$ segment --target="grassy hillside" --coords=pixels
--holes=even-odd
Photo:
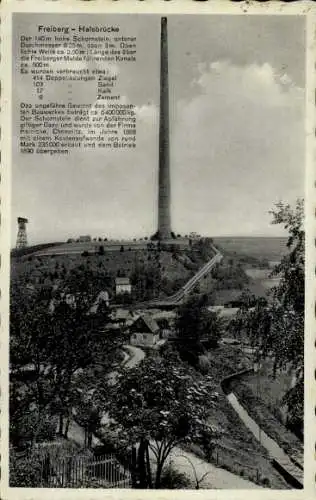
[[[49,248],[45,245],[25,249],[17,258],[12,254],[11,278],[13,282],[21,281],[35,286],[56,287],[62,288],[70,283],[73,288],[80,282],[83,288],[85,282],[98,293],[102,289],[106,288],[114,299],[115,293],[115,278],[121,276],[129,277],[133,288],[132,301],[150,300],[154,298],[164,298],[179,290],[191,276],[211,258],[214,252],[209,239],[196,241],[182,249],[177,244],[148,247],[149,241],[135,242],[113,246],[111,242],[55,244]],[[199,285],[200,292],[212,295],[215,299],[215,304],[233,300],[246,288],[256,295],[266,295],[266,289],[261,269],[269,264],[267,258],[279,260],[285,247],[285,239],[257,238],[217,238],[215,243],[224,254],[224,260]],[[67,246],[69,253],[58,251]],[[268,278],[265,270],[264,279]],[[253,270],[254,276],[248,273]],[[93,249],[91,254],[88,249]],[[265,256],[266,262],[261,256]]]
[[[38,252],[44,251],[48,251],[48,249],[52,249],[62,244],[58,242],[54,242],[52,243],[46,243],[35,245],[30,246],[23,248],[15,248],[11,250],[11,257],[21,257],[32,254]]]
[[[36,287],[45,287],[50,288],[58,286],[62,288],[67,285],[73,288],[80,282],[83,287],[85,279],[88,286],[93,286],[97,293],[102,289],[106,288],[114,298],[115,292],[115,278],[119,276],[129,277],[133,286],[133,296],[136,300],[158,295],[165,296],[171,294],[179,288],[191,277],[192,273],[168,251],[127,250],[122,252],[118,251],[107,252],[103,255],[96,254],[85,256],[77,254],[41,256],[27,255],[21,258],[11,258],[11,284],[20,283],[31,284]]]
[[[46,253],[45,249],[31,255],[26,255],[18,259],[12,257],[11,266],[12,270],[11,275],[12,283],[20,281],[37,286],[67,288],[74,291],[80,285],[83,289],[85,285],[98,292],[102,289],[106,288],[114,298],[115,294],[115,277],[129,277],[133,288],[132,301],[149,300],[153,298],[163,298],[179,290],[193,274],[198,269],[213,256],[214,252],[209,239],[193,242],[190,246],[186,245],[186,249],[181,249],[182,240],[178,240],[180,245],[163,243],[153,245],[149,242],[126,245],[120,245],[115,250],[109,245],[100,244],[96,251],[90,253],[86,249],[91,243],[81,245],[81,252]],[[52,248],[58,250],[61,246]]]

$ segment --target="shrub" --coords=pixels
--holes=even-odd
[[[261,478],[260,482],[263,486],[267,487],[271,487],[271,483],[269,478],[265,477],[264,477],[262,478]]]
[[[161,478],[161,482],[160,489],[184,489],[190,487],[190,481],[186,475],[177,471],[170,465],[164,469]]]
[[[27,455],[20,457],[11,447],[10,452],[10,460],[9,477],[9,481],[10,487],[36,487],[40,486],[41,480],[41,462],[39,456],[34,454]]]

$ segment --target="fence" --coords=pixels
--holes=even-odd
[[[91,458],[87,457],[69,457],[62,459],[55,460],[48,454],[41,460],[41,486],[45,487],[68,488],[92,487],[113,488],[131,488],[131,475],[129,470],[121,465],[113,455],[105,455]]]

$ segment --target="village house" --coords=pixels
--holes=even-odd
[[[125,293],[131,294],[132,288],[130,281],[130,279],[126,277],[118,277],[115,279],[115,283],[116,295],[124,294]]]
[[[131,310],[120,308],[116,308],[118,309],[113,310],[110,315],[111,319],[114,324],[117,324],[118,327],[122,327],[131,326],[132,324],[139,316],[138,314]]]
[[[159,341],[159,335],[160,331],[159,327],[157,323],[153,318],[145,314],[138,317],[132,324],[130,328],[130,341],[131,345],[147,347],[154,347]]]

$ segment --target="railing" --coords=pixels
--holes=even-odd
[[[62,459],[52,459],[48,453],[43,459],[41,463],[41,486],[44,487],[58,488],[62,487],[67,488],[93,487],[112,488],[131,488],[131,475],[129,470],[121,465],[113,455],[105,455],[91,458],[87,457],[69,457]]]
[[[201,268],[188,280],[188,282],[175,293],[165,299],[154,299],[149,302],[153,305],[158,304],[158,303],[171,305],[173,304],[175,305],[181,302],[186,295],[190,293],[203,277],[207,275],[212,269],[215,265],[221,261],[223,257],[221,253],[214,247],[213,250],[216,250],[216,254]]]

